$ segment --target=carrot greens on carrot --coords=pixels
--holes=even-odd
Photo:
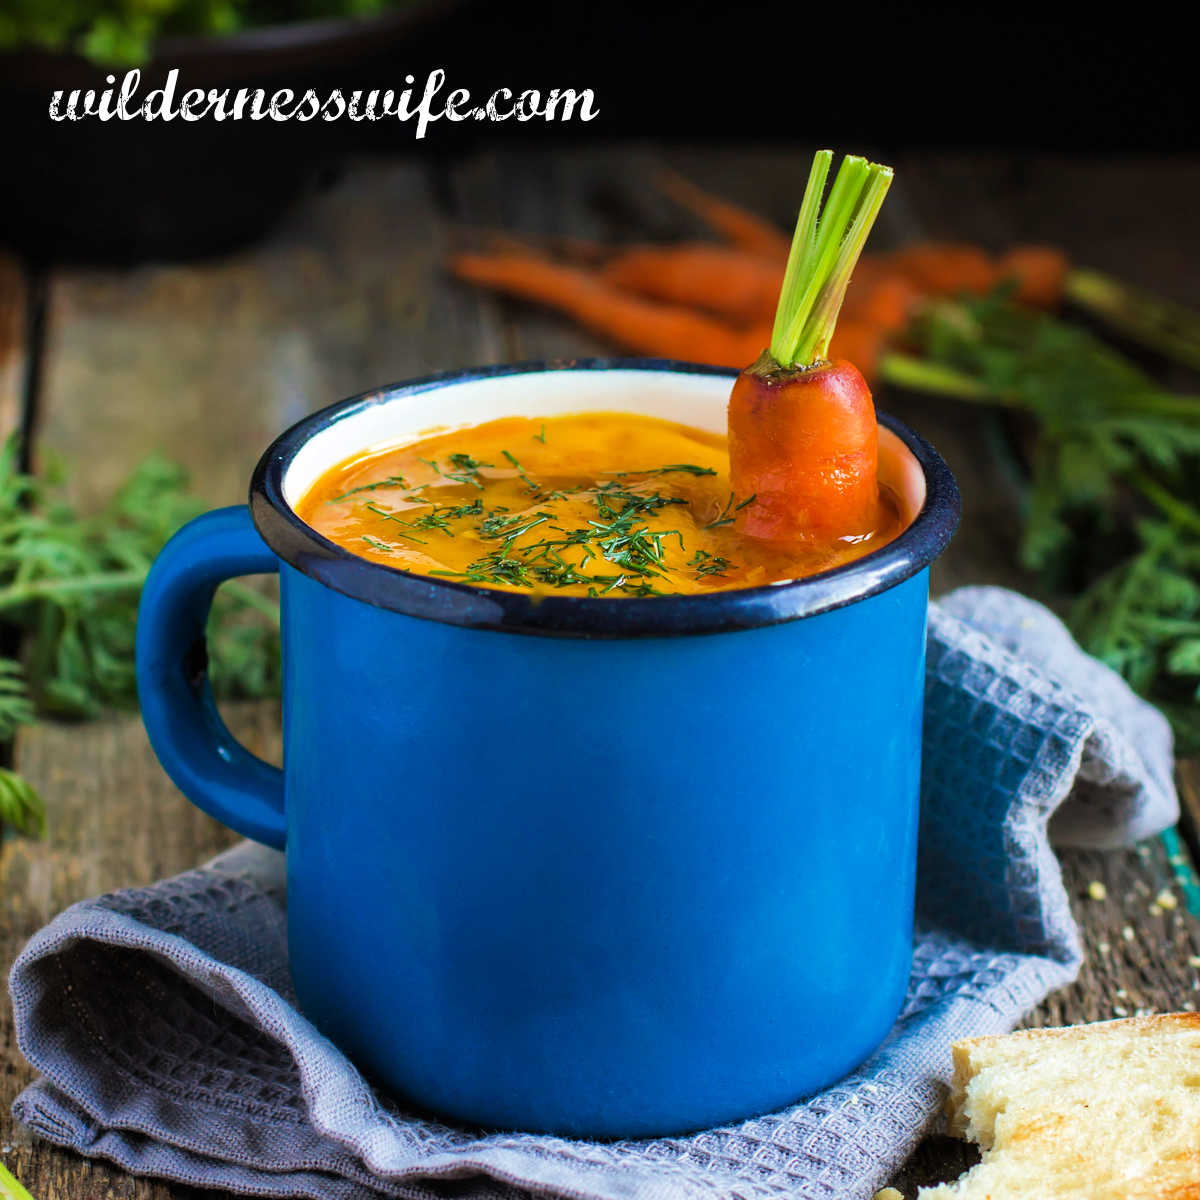
[[[822,200],[834,156],[824,149],[814,157],[786,267],[769,348],[737,377],[730,399],[728,421],[731,479],[736,493],[757,497],[741,518],[746,534],[780,543],[868,537],[878,516],[877,427],[871,393],[858,367],[844,359],[829,361],[827,357],[849,281],[892,179],[892,170],[857,156],[844,157],[823,204]]]
[[[815,156],[786,268],[769,351],[780,367],[809,366],[825,357],[851,275],[894,175],[891,169],[855,156],[844,157],[823,209],[821,200],[833,153],[824,149]]]

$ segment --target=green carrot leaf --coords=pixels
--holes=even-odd
[[[825,149],[815,155],[797,222],[775,319],[769,352],[775,363],[784,368],[808,367],[823,360],[833,334],[849,280],[893,178],[892,169],[856,156],[844,156],[823,205],[822,197],[833,154]]]

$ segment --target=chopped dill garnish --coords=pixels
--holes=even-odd
[[[450,481],[472,486],[482,490],[483,486],[479,473],[481,469],[494,467],[494,464],[477,461],[468,454],[459,452],[448,455],[448,461],[455,470],[443,470],[435,460],[419,459],[433,468],[438,475]]]
[[[488,506],[481,495],[469,503],[444,506],[411,494],[412,510],[391,511],[374,501],[365,502],[366,510],[388,522],[398,537],[423,545],[427,543],[410,531],[428,531],[452,537],[470,530],[478,538],[500,544],[459,571],[437,570],[431,574],[470,582],[516,587],[587,587],[589,595],[621,594],[639,596],[664,595],[657,583],[669,580],[673,570],[690,570],[696,578],[722,575],[734,565],[721,556],[699,549],[685,567],[670,567],[666,553],[673,540],[686,553],[681,529],[656,529],[648,522],[673,505],[689,505],[687,497],[668,495],[649,489],[646,480],[675,473],[697,476],[716,476],[716,469],[689,463],[674,463],[647,470],[612,472],[609,479],[545,493],[528,474],[519,460],[509,449],[500,451],[539,504],[550,506],[555,501],[591,502],[596,510],[583,527],[570,528],[554,523],[561,516],[552,507],[514,512],[504,505]],[[494,465],[457,452],[439,461],[421,459],[443,478],[485,490],[480,471]],[[735,498],[732,494],[710,529],[733,522]],[[382,552],[393,553],[399,548],[366,536],[363,540]],[[398,475],[358,489],[405,485]],[[613,571],[588,570],[609,563]],[[519,542],[537,529],[536,540]],[[545,425],[537,440],[544,441]]]
[[[392,523],[409,528],[414,528],[412,523],[381,507],[376,502],[372,501],[365,504],[368,511]],[[396,531],[396,535],[421,544],[426,544],[425,541],[401,530]]]
[[[745,508],[756,500],[756,494],[735,505],[735,495],[731,492],[723,509],[715,520],[705,525],[705,529],[714,529],[734,523],[735,518],[733,514]]]
[[[394,553],[394,547],[390,546],[386,543],[370,535],[362,535],[361,540],[365,542],[373,548],[380,551],[390,554]]]
[[[684,473],[694,476],[715,476],[718,472],[712,468],[686,464],[670,464],[662,467],[640,471],[624,471],[610,472],[617,477],[636,476],[659,476],[671,473]]]
[[[439,530],[450,537],[456,536],[450,525],[451,521],[483,514],[483,503],[480,497],[470,503],[456,506],[444,506],[432,505],[429,512],[418,517],[410,524],[414,528],[429,530]]]
[[[645,494],[627,490],[613,480],[596,489],[594,497],[600,516],[608,520],[656,513],[659,509],[671,505],[688,503],[685,497],[670,497],[655,493]],[[625,507],[619,511],[612,506],[611,501],[621,501]]]
[[[731,561],[719,555],[715,555],[702,549],[698,549],[687,565],[695,570],[698,577],[711,576],[723,577],[726,571],[735,566]]]
[[[498,538],[510,542],[543,522],[553,519],[554,514],[547,512],[539,512],[531,518],[521,514],[506,516],[499,509],[487,516],[478,529],[479,534],[487,539]]]
[[[531,586],[531,581],[528,576],[526,564],[507,555],[506,550],[502,549],[488,554],[472,562],[464,572],[457,572],[446,570],[435,570],[429,573],[436,575],[461,579],[468,582],[493,583],[514,586]]]
[[[706,525],[705,529],[713,529],[732,524],[735,519],[731,514],[735,498],[733,493],[731,492],[724,508],[716,519]]]
[[[476,461],[468,454],[459,452],[450,454],[448,459],[457,470],[476,472],[481,468],[490,468],[493,464]]]
[[[540,441],[544,446],[546,443],[546,426],[544,421],[541,426],[540,434],[533,435],[534,439]]]
[[[601,576],[593,577],[596,582],[606,582],[606,586],[598,589],[594,586],[588,588],[588,596],[595,598],[610,592],[618,590],[628,595],[641,597],[662,595],[665,594],[644,580],[629,580],[625,575],[615,577]]]
[[[384,479],[355,487],[337,496],[330,498],[326,503],[334,503],[360,493],[386,487],[395,487],[407,490],[409,486],[401,475],[392,475]]]
[[[506,449],[502,451],[503,456],[512,464],[521,479],[532,492],[540,492],[540,486],[529,478],[521,464],[514,455]]]

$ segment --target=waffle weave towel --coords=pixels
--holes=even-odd
[[[1161,830],[1176,820],[1169,728],[1115,674],[1082,654],[1059,622],[1039,605],[1000,589],[974,588],[955,592],[930,608],[917,931],[913,972],[905,1008],[884,1046],[849,1079],[784,1111],[687,1137],[607,1143],[451,1128],[406,1112],[373,1092],[350,1063],[295,1010],[289,985],[281,856],[248,844],[178,878],[76,904],[35,936],[13,966],[11,986],[21,1048],[41,1075],[16,1101],[16,1115],[46,1139],[138,1172],[245,1194],[363,1200],[379,1196],[511,1198],[532,1194],[603,1200],[866,1198],[903,1161],[934,1119],[950,1068],[949,1043],[958,1037],[1007,1030],[1051,990],[1073,980],[1080,963],[1079,943],[1051,843],[1116,847]]]

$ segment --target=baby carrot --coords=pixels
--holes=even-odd
[[[860,279],[856,277],[848,290],[835,340],[835,345],[847,319],[872,327],[881,334],[896,333],[906,328],[923,297],[921,292],[904,277],[881,274],[860,289]]]
[[[871,393],[860,371],[847,359],[828,361],[827,354],[850,277],[892,179],[892,169],[850,155],[843,159],[826,200],[821,204],[833,155],[825,149],[815,156],[797,223],[768,350],[736,379],[727,408],[731,480],[736,495],[755,498],[742,509],[741,524],[748,535],[775,541],[829,541],[870,532],[878,518],[877,427]]]
[[[669,196],[694,213],[714,231],[738,248],[782,263],[789,250],[789,241],[771,222],[732,203],[712,195],[675,172],[666,171],[659,175],[660,186]]]
[[[532,254],[463,254],[452,257],[450,267],[458,277],[524,299],[546,304],[572,316],[578,323],[636,353],[730,366],[742,364],[762,347],[770,328],[765,325],[741,331],[717,319],[685,308],[659,303],[626,293],[589,270],[560,265]]]
[[[707,310],[741,325],[770,323],[774,312],[783,271],[783,264],[744,251],[704,242],[679,245],[634,247],[616,255],[601,271],[605,280],[615,286],[651,298]]]
[[[1043,308],[1055,308],[1062,301],[1069,271],[1069,263],[1065,254],[1056,248],[1045,246],[1016,246],[1000,257],[998,265],[1001,277],[1016,279],[1017,284],[1016,299],[1033,306]]]
[[[984,294],[999,282],[1002,274],[987,253],[978,247],[958,244],[929,242],[909,246],[888,256],[886,262],[891,271],[905,278],[924,294],[934,296],[953,296],[961,293]]]
[[[844,359],[854,364],[868,383],[874,379],[881,357],[888,344],[888,334],[883,328],[865,321],[846,320],[844,316],[839,322],[830,343],[829,353],[832,360]]]

